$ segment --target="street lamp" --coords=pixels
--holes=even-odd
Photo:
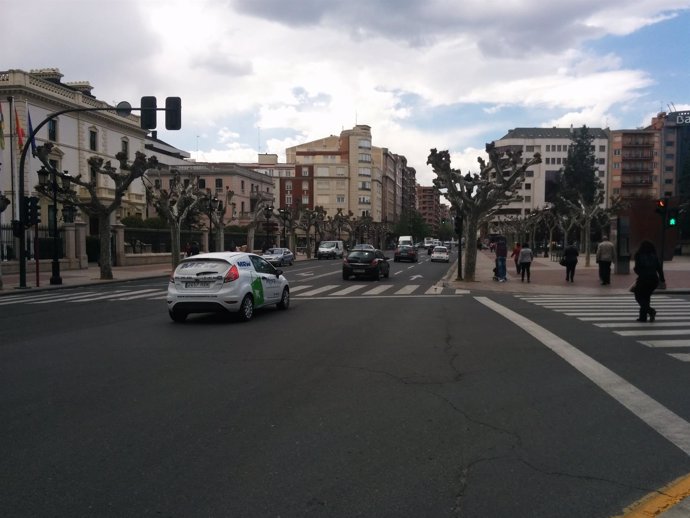
[[[222,203],[215,195],[212,199],[209,192],[208,197],[209,197],[208,202],[209,234],[209,252],[211,252],[214,247],[213,236],[213,223],[212,218],[213,212],[219,211],[222,207]]]
[[[283,246],[288,248],[287,237],[287,226],[291,216],[289,209],[281,208],[278,211],[283,224]]]
[[[57,224],[57,197],[59,189],[57,178],[59,174],[62,185],[62,191],[70,191],[70,186],[71,178],[67,171],[61,174],[53,167],[47,168],[43,165],[38,172],[39,184],[43,186],[49,185],[51,189],[53,205],[53,210],[51,216],[51,222],[53,242],[52,275],[51,273],[50,285],[62,285],[62,279],[60,275],[59,250],[59,236]],[[63,213],[68,208],[63,207]],[[71,209],[76,211],[73,206]]]
[[[264,208],[264,215],[266,219],[266,238],[265,249],[270,247],[270,229],[269,222],[270,224],[270,219],[273,213],[274,208],[272,205]]]

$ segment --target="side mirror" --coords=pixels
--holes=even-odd
[[[278,278],[283,274],[283,270],[281,269],[277,269],[276,272],[276,277]]]

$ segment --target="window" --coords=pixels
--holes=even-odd
[[[545,151],[548,152],[552,151],[551,150],[551,145],[548,145],[548,143],[545,147]]]
[[[525,172],[525,176],[528,177],[533,177],[534,175],[534,171],[530,170],[528,170]]]
[[[243,180],[241,180],[241,192],[245,192],[245,181]]]
[[[292,189],[292,181],[288,181],[286,182],[285,183],[285,190],[287,191],[291,191]]]
[[[531,202],[531,196],[524,196],[524,201],[527,202]]]
[[[613,152],[614,156],[620,156],[621,154],[621,149],[615,149]]]
[[[526,146],[526,152],[532,152],[533,154],[534,150],[534,146],[532,145],[528,146]]]
[[[359,175],[362,176],[371,176],[371,168],[365,167],[360,167],[359,170]]]
[[[613,164],[613,168],[615,169],[619,169],[621,168],[621,164],[618,162],[617,162]]]
[[[665,166],[665,171],[668,172],[673,172],[674,170],[674,166]]]
[[[346,175],[344,167],[340,167],[336,168],[336,176],[344,176]]]
[[[525,183],[524,185],[524,189],[527,190],[531,190],[531,184],[529,183]]]
[[[48,139],[51,141],[57,141],[57,119],[51,119],[48,123]]]
[[[673,159],[674,157],[674,153],[666,153],[665,156],[666,159]]]
[[[97,151],[97,146],[98,134],[96,130],[94,129],[90,129],[89,132],[89,149],[92,151]]]
[[[199,179],[198,182],[198,188],[201,189],[205,189],[206,187],[206,183],[205,179]]]
[[[336,204],[344,204],[345,202],[345,195],[337,195],[336,198]]]
[[[359,182],[359,189],[366,190],[371,190],[371,182],[365,181],[361,182]]]
[[[304,191],[308,191],[309,189],[309,181],[306,181],[306,180],[302,182],[302,190]]]
[[[358,200],[359,204],[370,204],[370,197],[368,196],[359,196]]]
[[[666,184],[673,184],[673,179],[665,179],[664,182]]]
[[[324,181],[317,181],[316,184],[316,188],[319,190],[326,190],[330,188],[330,182],[326,180]]]
[[[604,176],[605,178],[605,171],[598,171],[599,177],[603,178]]]
[[[288,194],[288,195],[285,196],[285,204],[288,206],[292,205],[292,196]]]
[[[597,161],[598,164],[601,165],[605,165],[606,161],[606,159],[604,158],[598,158]]]
[[[154,182],[154,188],[158,190],[161,188],[161,180],[159,179],[155,179]]]
[[[309,168],[307,167],[302,167],[302,176],[304,176],[308,177],[309,175]]]
[[[371,149],[371,141],[368,139],[359,139],[358,146],[359,148],[370,149]]]
[[[371,155],[367,153],[360,153],[359,156],[359,161],[362,162],[371,162]]]
[[[122,139],[121,144],[121,150],[125,157],[129,158],[129,141],[126,139]]]
[[[316,176],[326,177],[329,176],[329,168],[327,167],[318,167],[316,171]]]
[[[223,182],[222,178],[216,178],[215,181],[215,187],[216,193],[222,193],[223,187]]]
[[[599,152],[606,152],[606,146],[604,145],[600,145],[599,148]]]
[[[183,183],[185,188],[187,188],[188,187],[190,183],[190,179],[189,178],[185,178]]]
[[[309,205],[310,201],[310,197],[308,195],[304,195],[303,197],[302,195],[302,204],[305,205]]]

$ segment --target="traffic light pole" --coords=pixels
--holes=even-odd
[[[27,288],[26,281],[26,240],[25,231],[27,227],[26,214],[26,202],[24,194],[25,188],[25,163],[28,150],[35,137],[40,129],[51,120],[60,115],[68,113],[104,111],[115,111],[122,114],[128,115],[131,110],[141,111],[143,107],[135,108],[130,107],[128,103],[121,103],[126,105],[126,107],[89,108],[72,108],[58,111],[50,114],[31,131],[22,148],[20,159],[18,188],[19,196],[19,208],[18,220],[13,221],[13,228],[15,228],[18,234],[19,244],[19,288]],[[166,108],[155,108],[156,111],[166,111],[175,109],[180,110],[180,105],[179,98],[174,98],[175,100],[169,106],[166,100]],[[174,121],[169,129],[176,129],[171,127],[179,124],[179,113],[177,113]],[[146,108],[150,110],[153,108]]]

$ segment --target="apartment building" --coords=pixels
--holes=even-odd
[[[523,150],[523,160],[529,159],[537,152],[541,154],[542,162],[529,168],[526,172],[524,181],[518,192],[519,199],[503,207],[496,215],[501,216],[524,216],[535,210],[546,207],[555,201],[559,187],[561,172],[565,165],[569,148],[573,141],[575,128],[517,128],[509,130],[507,134],[494,143],[500,148],[512,147]],[[607,191],[605,198],[608,199],[608,169],[607,165],[609,144],[608,130],[597,128],[588,128],[590,135],[594,137],[592,144],[598,171],[598,176]]]
[[[440,193],[436,187],[432,186],[424,186],[418,185],[416,188],[417,206],[417,210],[429,227],[432,235],[437,236],[439,230],[441,218],[441,214]]]

